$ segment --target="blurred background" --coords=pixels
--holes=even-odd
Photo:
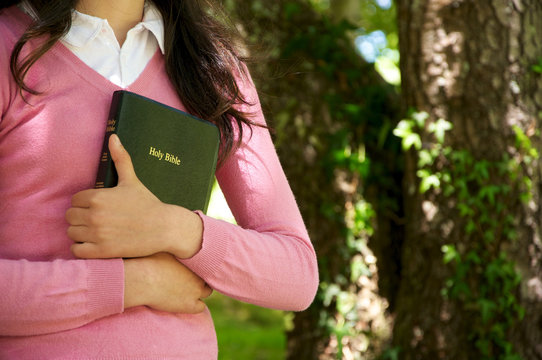
[[[291,360],[334,359],[455,359],[498,360],[542,359],[542,277],[540,127],[542,120],[542,1],[534,0],[222,0],[223,5],[246,41],[245,52],[253,59],[248,62],[284,168],[299,205],[318,256],[321,283],[315,302],[305,312],[291,313],[265,309],[235,301],[216,293],[208,301],[218,331],[219,359],[287,359]],[[216,185],[209,212],[213,216],[234,221]]]

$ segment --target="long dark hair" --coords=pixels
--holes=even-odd
[[[249,119],[250,115],[243,112],[235,105],[248,104],[240,92],[236,79],[240,76],[246,76],[243,63],[246,59],[241,56],[235,47],[240,37],[233,31],[234,27],[227,25],[226,18],[218,5],[209,0],[152,0],[162,15],[164,22],[166,71],[181,101],[191,113],[217,124],[222,138],[222,146],[221,161],[229,154],[235,145],[241,141],[243,125],[256,125]],[[77,0],[28,0],[38,18],[25,32],[17,42],[11,55],[10,67],[15,80],[21,90],[36,94],[36,92],[25,84],[24,79],[30,67],[62,37],[71,28],[71,14]],[[18,58],[27,41],[44,36],[45,41],[22,60]],[[21,0],[4,2],[0,9],[16,4]],[[238,139],[234,137],[236,127],[238,131]]]

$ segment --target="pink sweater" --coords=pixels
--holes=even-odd
[[[112,93],[119,88],[85,65],[59,42],[32,67],[26,78],[29,86],[44,93],[38,96],[27,95],[28,105],[23,101],[9,71],[9,55],[15,42],[29,24],[30,19],[15,7],[0,12],[0,359],[217,359],[216,336],[209,311],[195,315],[163,313],[142,306],[123,311],[124,276],[122,259],[88,260],[75,259],[69,249],[71,242],[66,234],[67,226],[64,216],[72,195],[79,191],[93,187]],[[302,310],[311,303],[318,285],[316,258],[294,198],[267,131],[255,126],[252,137],[245,137],[243,144],[217,171],[217,178],[239,226],[201,215],[204,225],[202,248],[192,259],[182,261],[216,290],[237,299],[266,307],[288,310]],[[163,56],[158,51],[140,77],[126,89],[178,108],[183,108],[164,72]],[[248,80],[240,84],[244,95],[257,104],[246,110],[256,113],[255,121],[264,122],[253,84]]]

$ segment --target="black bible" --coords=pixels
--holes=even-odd
[[[118,135],[123,145],[131,156],[136,175],[149,190],[162,201],[166,203],[179,205],[191,210],[207,211],[215,174],[220,141],[219,129],[213,124],[187,113],[134,93],[122,90],[114,92],[96,181],[95,188],[113,187],[118,183],[118,177],[108,149],[109,136],[114,133]]]

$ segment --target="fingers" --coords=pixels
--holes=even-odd
[[[203,290],[202,289],[202,294],[201,299],[207,298],[208,297],[212,294],[213,290],[213,289],[206,284],[205,283]]]
[[[126,183],[131,181],[138,180],[134,170],[130,155],[128,153],[121,143],[119,137],[115,134],[110,136],[108,145],[110,153],[115,165],[118,175],[118,184]]]
[[[71,251],[77,258],[88,259],[102,259],[119,258],[121,257],[108,247],[104,247],[103,245],[88,241],[86,242],[77,242],[71,245]]]
[[[84,242],[80,243],[74,243],[71,247],[71,251],[77,258],[90,259],[94,259],[99,258],[95,244],[88,242]]]
[[[192,312],[191,313],[195,314],[203,312],[206,308],[206,307],[205,303],[201,300],[198,300],[195,304]]]
[[[71,201],[71,206],[77,208],[84,208],[84,209],[96,207],[100,207],[106,205],[110,202],[109,194],[114,188],[107,188],[105,189],[91,189],[83,190],[79,192],[72,196]]]
[[[67,210],[65,214],[65,218],[68,223],[72,226],[83,226],[88,224],[89,222],[89,213],[88,209],[84,208],[76,207],[72,207]]]
[[[193,307],[193,313],[198,313],[202,312],[206,309],[206,305],[204,301],[203,300],[211,295],[213,291],[212,287],[211,289],[206,283],[203,288],[200,299],[196,300]]]
[[[203,300],[212,294],[213,290],[201,279],[172,255],[168,253],[161,252],[150,256],[139,258],[124,259],[125,273],[125,307],[141,305],[146,305],[154,309],[174,313],[196,314],[205,311],[206,306]],[[92,251],[92,247],[90,246],[86,248]]]
[[[212,294],[213,290],[205,283],[201,291],[200,298],[196,300],[190,312],[193,313],[199,313],[203,312],[206,308],[206,303],[205,305],[204,299],[208,297]]]
[[[97,190],[93,189],[87,189],[89,190],[84,190],[79,192],[72,196],[71,203],[72,207],[89,208],[93,202],[93,198],[97,192]]]
[[[88,230],[88,227],[84,226],[69,226],[67,230],[67,234],[70,239],[76,243],[89,243],[93,242],[93,238]]]
[[[203,312],[206,308],[206,305],[203,299],[209,296],[212,292],[212,291],[209,287],[209,295],[207,295],[195,301],[191,307],[190,308],[184,307],[183,307],[181,311],[177,311],[175,312],[188,313],[192,313],[194,314]]]

